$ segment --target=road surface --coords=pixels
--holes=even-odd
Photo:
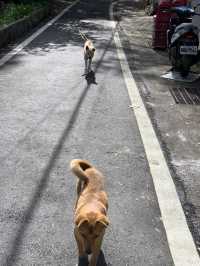
[[[69,161],[74,158],[84,158],[91,162],[106,175],[106,187],[109,197],[109,218],[111,222],[104,239],[103,250],[107,264],[114,266],[148,266],[170,266],[174,265],[171,255],[145,151],[122,72],[114,40],[113,28],[109,20],[109,11],[110,3],[105,1],[81,1],[0,68],[0,108],[1,112],[0,125],[1,168],[0,175],[0,265],[12,266],[43,265],[76,265],[77,261],[76,245],[73,235],[73,208],[75,200],[75,188],[76,180],[69,169]],[[83,51],[83,41],[79,34],[79,29],[95,42],[96,52],[93,67],[97,84],[87,82],[82,74],[84,70]]]

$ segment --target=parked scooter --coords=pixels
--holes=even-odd
[[[167,32],[168,50],[169,54],[169,58],[171,62],[173,69],[174,70],[180,73],[182,77],[187,77],[188,73],[189,75],[190,68],[193,64],[197,63],[199,55],[198,54],[199,40],[198,36],[199,32],[198,28],[192,24],[192,17],[195,13],[193,9],[185,6],[180,6],[182,7],[177,7],[171,8],[171,12],[174,14],[170,20],[169,30]]]

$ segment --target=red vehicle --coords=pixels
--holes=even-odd
[[[170,11],[171,7],[180,6],[187,6],[187,0],[177,0],[171,1],[163,0],[165,1],[161,1],[157,9],[156,15],[153,16],[153,27],[152,42],[152,46],[154,49],[158,48],[162,49],[166,49],[167,47],[167,31],[169,27],[170,17],[171,19],[172,14]]]

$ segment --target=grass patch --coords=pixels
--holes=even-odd
[[[43,0],[41,1],[27,1],[30,3],[22,3],[18,4],[12,3],[7,4],[5,8],[0,12],[0,27],[7,25],[17,20],[30,15],[32,12],[48,4],[48,2],[47,0]]]

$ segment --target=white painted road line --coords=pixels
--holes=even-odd
[[[137,122],[143,143],[155,188],[161,213],[163,223],[165,228],[170,250],[175,266],[200,266],[200,259],[197,251],[190,231],[188,227],[184,213],[171,175],[166,161],[147,112],[134,79],[131,72],[117,31],[115,31],[114,40],[116,45],[118,56],[121,66],[122,71]],[[116,24],[113,18],[112,8],[111,11],[111,24],[114,30],[116,28]]]
[[[70,9],[80,1],[81,0],[77,0],[63,10],[55,17],[47,23],[42,27],[39,29],[33,34],[31,36],[21,43],[7,54],[0,59],[0,67],[4,65],[7,62],[13,57],[18,54],[21,50],[29,44],[37,37],[42,33],[48,28],[51,26],[60,18]]]

